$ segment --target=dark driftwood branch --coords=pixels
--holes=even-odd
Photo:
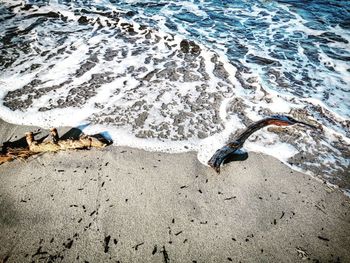
[[[56,128],[51,128],[50,131],[50,133],[52,140],[53,143],[58,143],[59,138],[58,133]]]
[[[25,136],[28,147],[26,148],[6,148],[4,152],[0,154],[0,164],[11,161],[15,159],[25,159],[32,155],[48,152],[55,152],[64,150],[81,149],[85,149],[93,147],[98,148],[102,148],[108,145],[104,142],[103,142],[92,136],[85,135],[81,136],[77,139],[72,139],[60,140],[56,128],[50,129],[51,141],[43,142],[39,142],[34,139],[34,134],[31,132],[26,133]]]
[[[249,126],[240,134],[237,137],[234,141],[230,142],[221,148],[217,150],[208,162],[208,165],[212,167],[217,173],[220,173],[220,167],[223,162],[233,154],[243,147],[244,142],[246,141],[251,134],[260,129],[269,125],[286,126],[297,124],[301,124],[314,129],[318,129],[315,126],[296,120],[291,117],[282,115],[273,115],[273,116],[263,119],[254,123]]]

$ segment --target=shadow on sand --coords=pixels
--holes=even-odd
[[[227,164],[228,163],[238,161],[243,161],[247,159],[248,159],[249,155],[248,156],[248,152],[242,150],[238,150],[232,153],[224,160],[223,164]]]

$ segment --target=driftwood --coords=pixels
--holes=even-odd
[[[25,159],[33,155],[48,152],[55,152],[64,150],[83,149],[87,149],[93,147],[98,148],[102,148],[108,145],[104,142],[92,136],[83,135],[76,139],[72,139],[60,140],[56,128],[52,128],[50,131],[51,139],[50,141],[39,142],[34,139],[34,134],[31,132],[26,133],[25,138],[27,143],[27,147],[23,148],[14,148],[6,147],[0,155],[0,164],[11,161],[15,159]]]
[[[11,149],[10,147],[5,154],[0,154],[0,165],[6,162],[13,161],[11,160],[18,159],[25,159],[37,153],[32,152],[25,148]]]
[[[318,127],[309,124],[301,121],[296,120],[289,116],[281,115],[272,115],[272,116],[258,121],[254,123],[249,126],[231,142],[227,143],[226,145],[221,148],[217,150],[208,162],[208,165],[214,169],[219,175],[220,171],[220,166],[229,158],[235,154],[242,148],[244,143],[248,138],[252,134],[258,130],[265,127],[270,125],[283,126],[288,126],[296,124],[300,124],[313,129],[318,129]]]

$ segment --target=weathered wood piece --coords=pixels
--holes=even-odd
[[[50,129],[51,140],[49,141],[39,142],[35,140],[33,132],[29,132],[25,134],[26,141],[29,147],[25,148],[6,148],[0,155],[0,164],[11,161],[15,159],[25,159],[33,155],[41,153],[50,152],[54,152],[67,150],[82,149],[87,149],[92,147],[97,148],[102,148],[108,145],[107,144],[92,136],[83,135],[76,139],[72,139],[60,140],[56,128]]]
[[[301,121],[296,120],[289,116],[281,115],[272,115],[271,117],[267,117],[252,124],[245,129],[242,133],[238,135],[236,139],[217,150],[208,162],[208,165],[214,169],[219,175],[220,171],[220,167],[223,162],[233,154],[242,148],[244,143],[248,138],[252,134],[258,130],[265,127],[270,125],[283,126],[288,126],[296,124],[301,124],[305,126],[309,127],[313,129],[318,129],[318,127],[312,125]]]

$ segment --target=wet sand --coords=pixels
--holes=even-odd
[[[102,150],[73,151],[35,156],[24,162],[17,160],[0,166],[0,262],[193,262],[303,262],[308,259],[312,262],[350,262],[350,199],[340,191],[308,176],[290,169],[275,158],[251,152],[247,160],[226,165],[218,177],[215,172],[198,161],[194,152],[175,154],[158,153],[123,147],[110,146]],[[17,140],[28,130],[35,131],[35,127],[16,126],[0,121],[0,143],[17,135]],[[69,129],[59,129],[60,135]]]

